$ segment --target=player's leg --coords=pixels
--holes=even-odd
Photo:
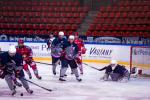
[[[77,58],[76,61],[80,71],[80,74],[83,74],[83,69],[82,62],[82,58],[80,54],[80,57]]]
[[[61,65],[62,63],[60,71],[60,76],[59,80],[62,81],[66,81],[64,78],[65,75],[68,67],[68,61],[66,59],[62,59],[64,60],[61,60]]]
[[[29,77],[29,79],[32,79],[32,76],[30,71],[28,67],[28,65],[26,61],[23,61],[23,69],[25,70]]]
[[[18,82],[16,76],[14,75],[13,74],[12,79],[13,81],[16,86],[21,87],[22,87],[22,84]]]
[[[33,61],[29,62],[29,64],[33,71],[37,79],[41,79],[41,76],[39,76],[38,70],[35,62],[32,60]]]
[[[21,82],[24,88],[25,88],[28,93],[32,94],[33,92],[29,87],[29,85],[27,81],[25,79],[23,70],[21,70],[19,74],[19,79]]]
[[[111,73],[110,76],[113,82],[114,81],[118,81],[120,77],[120,74],[116,73]]]
[[[129,81],[130,79],[130,74],[128,70],[125,70],[123,75],[120,75],[119,79],[118,80],[118,81],[125,82]]]
[[[59,61],[59,58],[53,57],[52,58],[52,71],[55,76],[56,74],[56,67]]]
[[[13,95],[17,93],[16,92],[13,82],[11,75],[7,74],[6,76],[5,74],[5,80],[8,85],[8,86],[11,91],[12,96]]]
[[[68,61],[69,64],[73,73],[74,73],[76,78],[78,81],[82,81],[82,80],[79,76],[78,70],[77,67],[78,67],[76,62],[74,61],[76,60],[72,60]]]

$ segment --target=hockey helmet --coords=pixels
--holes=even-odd
[[[8,49],[9,54],[16,54],[16,49],[14,45],[10,46],[9,51]]]

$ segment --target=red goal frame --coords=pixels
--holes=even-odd
[[[132,53],[133,48],[150,48],[150,46],[131,46],[130,51],[130,63],[129,61],[130,65],[130,72],[131,74],[131,70],[133,65],[132,61],[133,63],[133,51]]]

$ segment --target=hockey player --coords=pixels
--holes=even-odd
[[[49,36],[49,38],[47,42],[47,46],[48,46],[47,50],[50,50],[51,46],[52,43],[55,38],[52,32]]]
[[[116,60],[112,60],[110,65],[107,66],[99,70],[101,71],[106,70],[104,76],[101,78],[106,81],[107,81],[109,77],[110,76],[113,82],[114,81],[120,81],[126,78],[128,81],[129,79],[129,77],[130,75],[128,71],[125,67],[126,66],[123,66],[119,65],[117,61]]]
[[[85,54],[86,50],[86,47],[85,49],[83,41],[80,37],[79,39],[79,36],[77,32],[75,34],[75,38],[74,43],[77,44],[79,51],[78,50],[79,56],[76,60],[77,63],[80,70],[80,74],[83,74],[83,70],[82,59],[82,54]]]
[[[18,53],[16,53],[16,49],[15,46],[11,46],[8,51],[9,52],[5,52],[0,55],[1,63],[2,68],[3,66],[2,70],[3,68],[3,79],[4,77],[11,91],[11,94],[14,95],[16,94],[16,91],[14,85],[14,79],[16,79],[16,77],[19,78],[19,79],[22,83],[24,88],[25,88],[28,93],[32,94],[33,92],[34,91],[30,90],[29,86],[26,80],[25,79],[23,69],[23,60],[22,56]]]
[[[16,48],[18,53],[22,55],[23,57],[23,67],[25,71],[26,71],[29,76],[29,79],[32,79],[32,76],[30,71],[28,67],[28,65],[32,68],[37,79],[41,79],[41,76],[39,76],[37,67],[35,61],[33,60],[33,56],[32,49],[29,47],[25,45],[24,46],[24,41],[21,39],[19,39],[18,42],[18,46]]]
[[[78,48],[76,44],[74,42],[74,36],[72,35],[70,35],[68,41],[69,42],[65,44],[64,49],[65,51],[64,56],[61,61],[62,66],[60,72],[60,76],[59,80],[62,81],[67,81],[63,78],[67,70],[69,64],[69,66],[70,66],[73,73],[74,73],[77,80],[77,81],[81,81],[83,80],[79,78],[79,76],[77,68],[78,67],[76,62],[75,59],[78,58]]]
[[[5,75],[4,69],[5,70],[5,66],[2,66],[2,64],[1,64],[1,58],[0,58],[0,78],[2,78],[3,79]],[[15,84],[14,87],[16,87],[16,86],[21,87],[23,85],[17,81],[17,79],[15,77],[13,78],[14,84]],[[0,54],[2,54],[3,53],[3,51],[2,52],[0,47]],[[16,86],[15,86],[16,85]]]
[[[56,67],[59,62],[61,59],[62,54],[64,45],[67,43],[67,39],[65,38],[64,37],[64,32],[60,31],[57,38],[54,39],[51,46],[51,50],[52,62],[52,70],[54,75],[56,75]]]

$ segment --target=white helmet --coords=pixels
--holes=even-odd
[[[119,63],[115,60],[111,60],[111,64],[117,64]]]
[[[60,31],[59,34],[60,36],[64,36],[64,32],[62,31]]]
[[[74,35],[70,35],[69,38],[70,39],[74,40],[75,39]]]
[[[11,45],[8,51],[9,53],[14,54],[16,53],[16,49],[15,46],[12,45],[12,47]]]

